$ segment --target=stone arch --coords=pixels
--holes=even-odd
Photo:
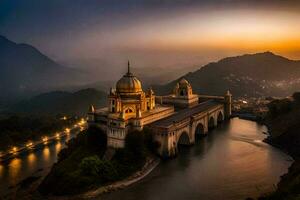
[[[183,131],[179,137],[177,143],[179,145],[186,145],[186,146],[191,144],[191,143],[188,133],[185,131]]]
[[[224,120],[224,116],[222,111],[219,111],[219,112],[217,116],[217,123],[219,124]]]
[[[202,123],[198,123],[195,129],[195,135],[194,133],[195,137],[195,141],[199,140],[199,139],[205,135],[205,129],[203,124]]]
[[[209,129],[213,129],[215,126],[215,120],[213,116],[210,116],[208,122],[208,127]]]

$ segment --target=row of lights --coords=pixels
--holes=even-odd
[[[82,125],[84,125],[85,121],[83,118],[78,123],[74,125],[74,128],[77,128],[79,125],[80,127],[81,132],[83,129]],[[11,153],[16,154],[18,151],[19,150],[18,147],[14,146],[15,147],[12,147]],[[46,136],[42,137],[42,142],[45,144],[47,144],[49,139],[47,138],[49,137]],[[33,142],[28,142],[26,145],[27,148],[32,148],[34,144]],[[55,137],[58,141],[60,139],[60,135],[61,134],[57,133],[56,132]],[[71,128],[66,128],[65,131],[66,134],[69,134],[71,130],[69,129]],[[63,120],[65,120],[68,118],[64,117],[63,116]],[[0,156],[2,155],[1,153]]]

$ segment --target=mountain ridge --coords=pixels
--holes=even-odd
[[[282,56],[280,56],[268,51],[254,54],[246,54],[238,56],[223,58],[216,62],[212,62],[204,66],[193,72],[189,72],[175,80],[163,85],[158,85],[152,86],[157,90],[159,94],[167,94],[175,85],[178,80],[182,78],[186,78],[192,84],[194,91],[200,94],[210,94],[221,95],[225,93],[228,89],[232,91],[235,96],[283,96],[288,95],[293,92],[300,89],[300,61],[296,60],[291,60]]]
[[[24,95],[34,94],[60,88],[64,86],[78,84],[86,81],[87,79],[86,74],[82,71],[62,66],[45,55],[35,47],[31,45],[23,43],[19,44],[12,41],[3,36],[0,36],[0,88],[2,91],[0,98],[18,97]]]

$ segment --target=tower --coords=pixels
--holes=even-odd
[[[229,119],[232,113],[232,95],[228,89],[226,93],[224,96],[225,106],[224,104],[225,119]]]

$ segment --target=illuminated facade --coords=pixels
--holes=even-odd
[[[139,79],[131,73],[129,61],[128,63],[128,71],[116,84],[116,88],[111,88],[108,97],[108,106],[101,109],[96,109],[91,105],[88,115],[88,122],[89,126],[98,126],[106,132],[107,136],[107,143],[108,147],[119,148],[123,148],[125,144],[125,140],[127,133],[131,130],[142,130],[144,126],[148,126],[153,130],[154,138],[160,145],[158,152],[161,156],[168,157],[176,155],[178,144],[188,145],[195,143],[195,136],[200,132],[205,135],[210,127],[214,127],[220,122],[230,117],[231,113],[231,95],[229,91],[223,96],[207,96],[194,94],[190,83],[185,79],[181,79],[174,87],[172,94],[164,96],[155,96],[154,91],[150,88],[144,93],[142,85]],[[202,99],[201,104],[199,99]]]
[[[151,87],[144,93],[140,80],[130,72],[130,65],[128,61],[128,71],[117,83],[115,88],[111,88],[108,97],[108,107],[96,110],[91,106],[89,113],[89,123],[98,126],[106,131],[108,139],[108,147],[120,148],[124,147],[124,142],[126,135],[130,129],[142,130],[143,126],[171,115],[174,113],[174,106],[160,105],[155,103],[155,95]]]

